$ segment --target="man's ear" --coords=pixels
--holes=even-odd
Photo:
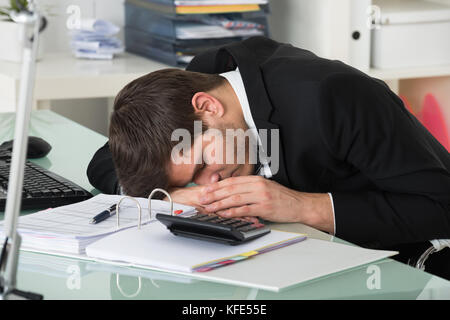
[[[214,119],[221,118],[225,112],[224,107],[220,101],[213,96],[205,92],[197,92],[192,99],[192,105],[196,113],[199,113],[202,118],[209,119],[207,118]]]

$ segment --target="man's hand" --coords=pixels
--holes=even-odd
[[[203,194],[205,186],[190,186],[192,187],[176,188],[170,190],[170,194],[173,201],[174,202],[191,206],[196,207],[197,211],[205,213],[204,206],[201,205],[200,200],[200,196]],[[168,201],[167,196],[164,200]]]
[[[207,186],[202,189],[202,194],[199,200],[201,204],[207,212],[215,212],[224,217],[231,217],[254,216],[260,217],[266,220],[277,222],[298,222],[332,233],[334,230],[334,222],[331,201],[328,194],[298,192],[283,186],[275,182],[259,176],[242,176],[229,178]]]
[[[170,192],[173,201],[182,204],[188,205],[196,208],[197,211],[201,213],[211,213],[205,210],[204,205],[202,205],[200,201],[200,197],[204,194],[206,186],[190,186],[192,187],[177,188],[171,189]],[[258,219],[254,217],[242,217],[243,219],[253,223],[257,223]],[[165,197],[164,200],[168,201],[168,197]]]

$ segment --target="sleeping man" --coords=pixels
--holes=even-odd
[[[88,168],[88,176],[94,186],[106,193],[121,193],[146,197],[156,187],[169,189],[174,200],[226,217],[255,217],[276,222],[300,222],[365,247],[400,250],[399,260],[411,263],[430,245],[429,240],[450,238],[450,154],[405,108],[402,102],[384,83],[340,62],[321,58],[308,51],[262,37],[256,37],[207,51],[195,57],[186,70],[166,69],[154,72],[132,81],[117,95],[111,120],[109,142],[96,153]],[[448,247],[439,253],[441,259],[436,268],[449,272],[450,256]],[[183,187],[193,181],[197,186]]]

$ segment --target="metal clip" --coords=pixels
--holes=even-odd
[[[120,276],[117,272],[116,277],[116,285],[119,291],[122,295],[123,296],[127,298],[134,298],[141,292],[142,284],[142,280],[140,276],[138,276],[138,287],[135,293],[129,294],[125,293],[120,284]]]
[[[169,193],[163,189],[157,188],[150,193],[150,194],[148,198],[148,205],[150,217],[150,219],[152,219],[151,202],[152,196],[153,198],[154,193],[159,192],[161,192],[165,194],[168,198],[170,202],[170,214],[173,215],[174,215],[173,208],[173,202],[171,197]]]
[[[132,197],[127,196],[123,196],[116,205],[117,224],[117,229],[119,229],[119,211],[121,202],[126,199],[129,199],[135,202],[138,208],[138,229],[140,229],[141,225],[141,206],[139,202],[139,201]]]

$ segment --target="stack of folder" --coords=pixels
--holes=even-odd
[[[42,211],[24,216],[19,218],[18,231],[22,238],[22,247],[30,251],[43,251],[71,255],[84,255],[86,248],[91,244],[111,234],[136,226],[138,219],[136,205],[132,202],[126,202],[121,206],[120,219],[120,228],[117,227],[117,215],[97,224],[89,224],[92,217],[119,202],[122,196],[100,194],[85,201]],[[152,200],[152,211],[153,221],[157,212],[170,213],[169,203],[161,200]],[[148,200],[143,198],[138,199],[143,211],[142,216],[144,220],[143,224],[148,223]],[[174,210],[181,210],[183,215],[188,215],[196,212],[195,208],[179,204],[174,204]],[[0,240],[4,240],[4,221],[0,221]]]
[[[262,35],[269,36],[269,30],[267,21],[268,7],[268,0],[125,0],[125,45],[127,51],[157,60],[170,65],[183,67],[190,62],[195,55],[209,48],[226,44],[235,41],[239,41],[252,36]]]

